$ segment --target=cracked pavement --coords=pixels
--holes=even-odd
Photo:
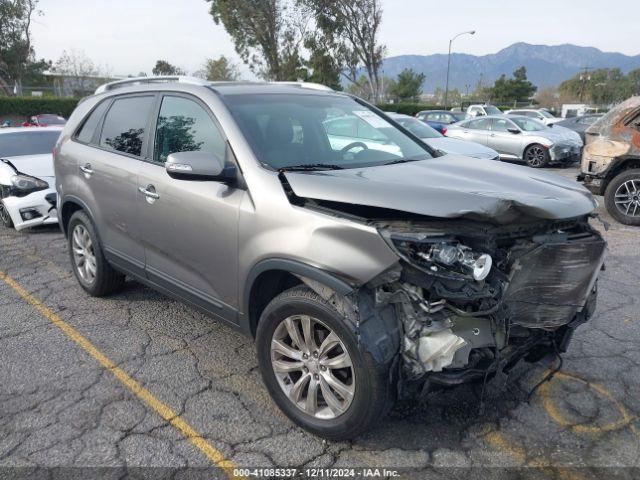
[[[590,322],[579,328],[564,360],[563,373],[537,391],[528,404],[526,393],[543,377],[549,364],[519,366],[506,383],[496,380],[487,389],[484,412],[479,409],[479,387],[462,386],[421,403],[402,402],[370,432],[351,442],[328,443],[295,427],[274,405],[260,379],[252,340],[182,304],[129,280],[122,293],[98,300],[85,294],[71,273],[65,238],[56,227],[19,232],[0,228],[0,269],[80,333],[118,366],[184,419],[227,459],[240,467],[396,467],[406,478],[446,478],[471,472],[481,478],[595,478],[606,473],[607,477],[636,478],[640,472],[640,396],[639,249],[640,228],[622,226],[611,219],[600,206],[601,215],[612,227],[605,235],[610,247],[605,271],[601,273],[597,313]],[[41,467],[107,467],[117,473],[118,468],[154,467],[152,476],[171,476],[181,467],[212,467],[211,460],[6,283],[0,283],[0,471],[36,472]],[[225,477],[223,470],[207,469],[207,478]],[[575,179],[576,168],[555,170]]]

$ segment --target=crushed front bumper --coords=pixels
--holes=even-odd
[[[396,283],[377,291],[378,300],[393,302],[404,333],[402,353],[404,378],[407,384],[421,385],[455,385],[489,378],[501,372],[506,373],[522,359],[534,362],[551,353],[560,353],[566,350],[574,330],[592,316],[597,298],[597,278],[604,262],[606,243],[600,234],[589,226],[586,218],[577,221],[551,222],[545,227],[535,225],[497,229],[474,241],[471,236],[463,240],[477,251],[490,253],[496,264],[484,281],[467,280],[452,276],[431,262],[438,253],[423,240],[410,241],[395,237],[402,252],[417,252],[403,264]],[[477,235],[469,225],[471,235]]]
[[[57,224],[58,220],[57,211],[55,207],[55,197],[56,193],[54,188],[49,188],[21,197],[10,196],[3,198],[3,202],[13,222],[15,229],[19,231],[24,229],[42,225]]]
[[[578,162],[582,159],[582,146],[556,146],[549,150],[551,161],[553,163],[557,163],[568,164]]]

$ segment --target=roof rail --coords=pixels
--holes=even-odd
[[[317,83],[298,81],[278,81],[276,82],[269,82],[273,84],[285,85],[298,86],[302,88],[306,88],[315,90],[335,92],[333,89],[325,85]]]
[[[115,81],[104,84],[98,87],[95,92],[96,95],[112,90],[132,85],[136,85],[156,83],[164,83],[173,82],[204,86],[211,84],[206,80],[194,77],[173,75],[175,76],[162,76],[140,77],[134,77]]]

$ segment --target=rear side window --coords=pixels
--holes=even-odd
[[[100,146],[108,148],[134,156],[141,156],[144,142],[147,135],[149,116],[154,103],[154,96],[142,96],[121,98],[114,101],[105,118],[100,139]]]
[[[97,127],[110,102],[104,101],[96,107],[85,121],[76,136],[77,140],[84,143],[91,143],[93,139]]]

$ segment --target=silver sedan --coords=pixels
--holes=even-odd
[[[530,167],[539,168],[554,163],[571,163],[580,160],[583,144],[578,134],[568,129],[557,126],[547,126],[536,120],[522,116],[510,115],[494,115],[463,121],[448,127],[446,136],[463,140],[472,141],[489,147],[499,152],[501,159],[506,160],[524,160]]]

